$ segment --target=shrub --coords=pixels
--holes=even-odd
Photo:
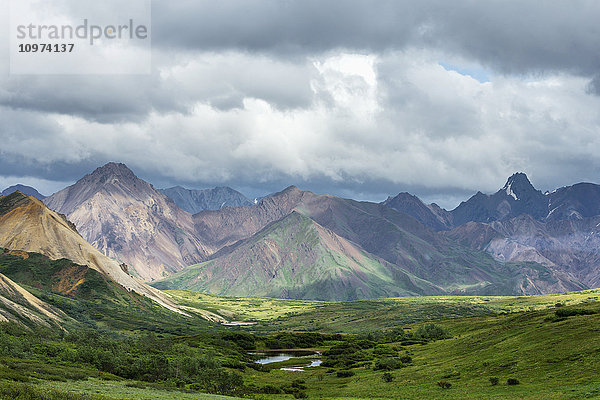
[[[407,364],[412,362],[412,357],[408,355],[405,355],[400,357],[400,361]]]
[[[404,364],[399,358],[384,358],[376,360],[375,364],[373,368],[375,370],[385,370],[389,371],[401,368],[405,365]]]
[[[260,389],[260,393],[269,394],[281,394],[282,392],[283,391],[279,388],[273,385],[266,385],[261,388]]]
[[[510,378],[507,380],[507,384],[510,385],[518,385],[520,383],[518,379],[514,378]]]
[[[305,380],[297,379],[293,381],[292,380],[291,386],[296,389],[304,390],[308,387],[305,386],[306,381]]]
[[[356,365],[356,363],[363,361],[369,361],[373,359],[372,354],[367,349],[375,347],[373,343],[367,340],[353,340],[340,343],[333,346],[328,350],[323,353],[323,361],[321,365],[325,367],[350,368]]]
[[[453,385],[450,382],[444,381],[440,381],[436,384],[443,389],[448,389]]]
[[[428,324],[423,326],[419,327],[415,333],[415,336],[419,337],[426,340],[437,340],[451,338],[452,336],[447,328],[436,324]]]
[[[394,380],[394,376],[390,373],[389,372],[385,372],[382,376],[382,380],[385,382],[392,382]]]
[[[308,394],[307,396],[306,392],[300,391],[298,391],[293,393],[293,397],[297,399],[303,399],[308,398]]]
[[[491,385],[494,386],[498,384],[499,382],[499,378],[497,377],[490,377],[489,380]]]
[[[584,309],[565,308],[561,308],[554,311],[557,318],[566,318],[571,316],[584,315],[589,315],[596,314],[596,311],[592,310]]]
[[[354,371],[350,370],[340,370],[342,371],[338,371],[336,375],[341,378],[354,376],[355,375]]]
[[[395,350],[388,346],[377,345],[373,350],[373,354],[379,356],[394,356],[398,354]]]

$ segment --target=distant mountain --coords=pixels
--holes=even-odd
[[[0,193],[0,195],[5,196],[6,196],[13,193],[17,191],[19,191],[24,194],[33,196],[40,200],[42,200],[47,197],[39,193],[36,189],[32,187],[19,184],[15,185],[7,188]]]
[[[417,196],[404,192],[394,197],[390,197],[385,201],[382,204],[403,213],[410,215],[426,226],[437,231],[451,229],[453,225],[453,218],[451,213],[441,208],[436,204],[425,205]]]
[[[267,225],[284,217],[293,211],[294,207],[299,204],[305,193],[293,185],[284,190],[271,196],[264,198],[254,207],[230,207],[219,210],[209,210],[203,211],[193,216],[196,234],[203,243],[213,249],[213,253],[226,246],[233,244],[239,240],[248,238],[262,229]]]
[[[217,253],[210,261],[189,268],[153,285],[159,288],[183,288],[231,296],[258,296],[335,301],[411,295],[440,294],[443,290],[402,270],[391,264],[367,252],[300,213],[294,211],[282,219],[270,224],[255,235]]]
[[[579,183],[574,185],[565,187],[558,189],[547,195],[549,199],[548,212],[546,218],[547,221],[567,220],[577,220],[600,215],[600,185],[589,183]]]
[[[448,236],[467,246],[486,251],[496,259],[503,262],[523,262],[532,261],[572,276],[576,280],[582,283],[584,288],[594,288],[600,286],[600,223],[600,216],[596,216],[577,220],[567,220],[543,222],[536,220],[531,215],[523,215],[509,220],[499,221],[488,224],[470,222],[447,233]],[[563,291],[575,290],[570,286],[566,286]]]
[[[150,298],[171,309],[176,309],[172,302],[161,293],[145,284],[127,272],[127,267],[105,256],[81,237],[73,224],[68,221],[65,216],[48,209],[44,204],[32,196],[26,196],[18,192],[0,198],[0,247],[5,249],[39,253],[55,260],[64,258],[96,270],[109,279],[128,289]]]
[[[508,219],[524,214],[530,215],[537,219],[545,218],[547,214],[548,204],[548,198],[540,191],[535,189],[527,177],[524,173],[516,173],[509,178],[504,187],[492,195],[486,195],[480,192],[475,195],[465,202],[463,202],[455,209],[451,211],[453,219],[454,226],[459,226],[469,221],[480,222],[502,221]]]
[[[147,280],[162,278],[184,267],[201,261],[209,252],[195,236],[192,216],[176,206],[174,202],[158,191],[151,185],[135,176],[133,172],[123,164],[109,163],[82,178],[73,185],[52,195],[44,200],[48,207],[66,215],[75,225],[84,238],[106,255],[126,263],[132,268],[132,272]]]
[[[578,220],[600,215],[600,185],[589,183],[580,183],[570,186],[563,187],[544,194],[535,188],[524,173],[516,173],[509,178],[503,188],[490,196],[479,192],[451,211],[447,211],[434,204],[425,205],[418,197],[408,193],[401,193],[394,197],[390,197],[382,204],[411,216],[426,226],[437,231],[447,230],[471,222],[485,222],[504,221],[523,215],[529,215],[539,221]]]
[[[187,189],[180,186],[158,190],[173,200],[178,207],[190,213],[195,214],[201,211],[208,210],[218,210],[224,207],[252,206],[254,203],[239,192],[229,187],[218,187],[211,189],[196,190],[194,189]]]

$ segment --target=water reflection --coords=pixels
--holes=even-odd
[[[293,350],[288,350],[284,351],[270,351],[252,352],[248,354],[256,356],[262,357],[255,361],[256,363],[264,365],[274,363],[287,361],[293,358],[311,358],[309,364],[304,363],[297,365],[293,365],[280,368],[279,370],[300,372],[305,370],[305,368],[316,367],[321,365],[322,361],[310,356],[319,356],[320,352],[313,351],[301,350],[297,351]]]

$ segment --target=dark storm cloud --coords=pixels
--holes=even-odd
[[[589,93],[600,94],[600,29],[596,19],[600,14],[600,2],[594,1],[459,1],[340,0],[268,1],[248,0],[204,1],[154,1],[152,31],[154,68],[151,76],[88,76],[20,77],[0,78],[0,105],[16,108],[80,116],[93,121],[106,122],[143,119],[150,111],[187,113],[195,102],[204,102],[220,109],[240,108],[245,97],[260,98],[279,108],[307,107],[311,102],[310,80],[306,58],[341,49],[371,53],[383,53],[415,47],[433,49],[452,55],[458,55],[496,71],[509,74],[521,74],[562,71],[590,78]],[[163,76],[172,66],[187,63],[195,59],[200,61],[183,76]],[[242,53],[215,60],[210,57],[229,51]],[[191,52],[187,58],[181,54]]]
[[[133,76],[129,77],[115,76],[102,77],[92,76],[59,76],[51,78],[44,76],[13,76],[2,85],[4,91],[0,93],[0,105],[15,109],[72,115],[82,117],[92,121],[109,122],[134,119],[138,119],[146,115],[151,109],[175,109],[180,108],[177,104],[173,104],[173,99],[169,96],[169,103],[165,105],[165,97],[156,95],[156,88],[160,83],[151,78]]]
[[[600,69],[600,3],[593,0],[565,1],[556,0],[520,1],[429,0],[416,2],[410,1],[331,0],[279,1],[238,0],[219,2],[212,1],[156,2],[154,9],[153,29],[155,45],[173,48],[212,50],[230,48],[292,56],[300,54],[312,54],[336,48],[377,52],[402,49],[408,46],[427,46],[458,53],[477,60],[491,68],[508,73],[525,73],[552,70],[562,70],[590,77]]]
[[[192,56],[183,57],[180,65],[173,63],[168,54],[156,53],[156,64],[151,75],[128,76],[118,75],[96,76],[92,75],[24,76],[0,76],[0,105],[14,109],[71,115],[102,123],[129,121],[139,121],[152,112],[164,113],[173,112],[186,114],[196,102],[203,102],[223,110],[242,107],[243,99],[249,97],[263,99],[276,107],[285,109],[309,106],[312,96],[310,85],[310,66],[306,61],[296,64],[263,57],[253,57],[242,54],[209,55],[199,56],[199,62]]]

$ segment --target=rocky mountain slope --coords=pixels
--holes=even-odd
[[[175,306],[165,295],[129,274],[126,267],[100,253],[96,248],[86,242],[64,215],[59,214],[47,208],[43,203],[32,196],[26,196],[18,191],[10,195],[0,198],[0,247],[12,250],[17,250],[40,253],[52,259],[68,259],[80,265],[86,265],[102,274],[125,288],[146,296],[171,309],[176,310]]]
[[[144,280],[158,279],[199,261],[212,252],[195,236],[192,216],[176,206],[174,202],[158,191],[150,184],[138,178],[123,164],[109,163],[82,178],[76,183],[52,195],[44,200],[48,207],[66,215],[85,239],[107,256],[121,261],[127,264]]]
[[[568,220],[541,222],[528,215],[523,215],[506,221],[497,221],[489,224],[477,223],[472,222],[457,228],[446,234],[463,244],[478,249],[486,251],[499,261],[532,261],[569,274],[589,288],[600,286],[600,222],[600,216],[576,220]]]
[[[400,212],[410,215],[426,226],[437,231],[451,229],[453,226],[453,217],[451,213],[443,209],[434,203],[427,205],[422,202],[418,197],[409,193],[403,192],[394,197],[389,197],[382,204]]]
[[[190,213],[195,214],[201,211],[208,210],[218,210],[224,207],[252,206],[254,203],[239,192],[229,187],[218,187],[211,189],[204,189],[200,190],[192,189],[187,189],[179,186],[158,190],[173,200],[178,207]]]
[[[564,188],[550,194],[544,194],[534,188],[524,173],[518,173],[510,177],[503,188],[491,195],[477,194],[452,211],[446,211],[434,204],[426,205],[415,196],[403,193],[380,204],[357,201],[303,191],[294,186],[268,196],[251,206],[227,207],[191,214],[182,210],[170,199],[136,176],[123,164],[109,163],[83,178],[74,185],[46,199],[47,205],[66,214],[86,238],[106,254],[129,264],[146,280],[158,280],[194,264],[172,278],[158,283],[159,287],[182,287],[206,290],[220,294],[286,296],[297,298],[315,298],[327,289],[328,299],[345,299],[412,294],[530,294],[582,289],[592,280],[586,274],[569,269],[529,243],[512,239],[516,235],[499,228],[494,223],[508,223],[523,215],[530,215],[533,222],[544,222],[550,213],[549,205],[553,203],[559,215],[582,216],[594,212],[593,204],[575,199],[595,189],[590,187]],[[348,255],[361,253],[364,264]],[[345,243],[335,251],[329,246],[333,243]],[[298,241],[309,236],[317,238],[314,242]]]
[[[545,220],[549,221],[568,220],[577,220],[600,215],[600,185],[589,183],[579,183],[574,185],[561,188],[554,191],[548,194],[548,211]]]
[[[543,194],[534,188],[524,173],[517,173],[510,177],[504,187],[494,194],[486,195],[480,192],[450,212],[452,223],[444,226],[430,209],[414,196],[402,193],[393,199],[388,199],[384,204],[397,210],[413,216],[434,230],[447,231],[449,227],[454,228],[443,235],[463,245],[486,252],[499,262],[536,262],[563,274],[563,280],[587,287],[597,287],[600,283],[600,242],[598,234],[600,227],[600,185],[589,183],[580,183]]]
[[[46,196],[43,195],[38,192],[35,188],[28,186],[27,186],[20,184],[16,184],[18,185],[11,186],[7,188],[0,193],[1,196],[6,196],[15,192],[18,191],[24,194],[33,196],[40,200],[43,200]]]

